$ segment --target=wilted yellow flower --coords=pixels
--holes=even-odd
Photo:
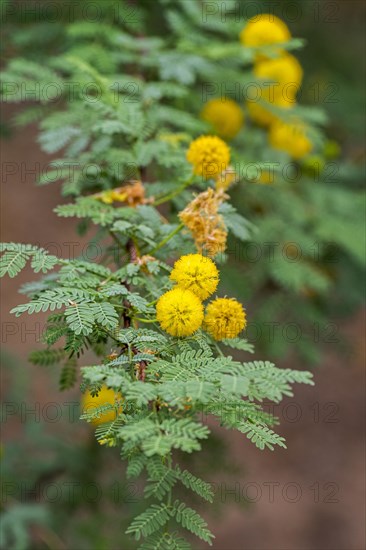
[[[307,130],[304,124],[300,122],[296,123],[288,124],[279,121],[274,123],[271,127],[268,135],[271,146],[277,149],[284,150],[294,159],[299,159],[307,155],[311,151],[313,146],[307,134]]]
[[[169,334],[176,337],[190,336],[201,326],[203,319],[203,307],[201,301],[192,291],[183,289],[177,287],[162,295],[159,299],[156,306],[157,319],[163,329]]]
[[[154,262],[158,262],[156,258],[150,255],[143,255],[141,256],[137,256],[136,260],[133,262],[135,263],[141,267],[143,271],[148,273],[149,271],[148,267],[150,263]]]
[[[222,215],[218,211],[220,204],[229,197],[221,190],[215,192],[211,187],[206,191],[201,193],[194,199],[187,206],[178,216],[184,224],[192,233],[195,243],[198,252],[206,255],[212,257],[226,249],[227,231]]]
[[[201,113],[201,117],[212,125],[216,133],[224,138],[230,139],[236,136],[242,127],[244,120],[244,115],[242,110],[236,102],[228,98],[221,99],[217,98],[208,101],[205,105]]]
[[[112,190],[104,191],[93,196],[98,200],[99,200],[105,204],[111,204],[116,200],[116,196],[119,200],[120,194],[116,189]]]
[[[205,178],[214,178],[224,170],[226,169],[230,161],[230,150],[226,143],[223,140],[216,136],[201,136],[192,142],[187,152],[187,159],[193,166],[194,174],[201,175]]]
[[[215,264],[211,259],[201,255],[202,254],[189,254],[181,257],[175,264],[170,276],[170,279],[176,282],[178,286],[184,289],[188,289],[195,293],[200,299],[204,300],[216,290],[219,280],[219,273]]]
[[[275,96],[282,96],[286,99],[293,100],[302,82],[303,72],[302,68],[298,60],[292,54],[286,54],[277,58],[264,60],[254,65],[254,75],[258,78],[268,81],[267,85],[272,86],[273,92]]]
[[[110,436],[106,438],[99,439],[98,442],[100,445],[104,445],[109,447],[113,447],[116,446],[117,440],[115,437],[111,436]]]
[[[83,413],[92,412],[97,408],[103,405],[109,404],[112,405],[118,405],[117,409],[107,411],[98,417],[92,420],[93,425],[98,425],[115,420],[119,412],[122,412],[122,405],[119,403],[123,400],[121,395],[103,385],[97,395],[93,397],[89,391],[88,391],[83,394],[81,404]]]
[[[259,14],[249,19],[246,25],[240,33],[240,40],[243,45],[249,47],[256,47],[267,46],[287,42],[291,37],[290,31],[285,23],[277,17],[271,14]]]
[[[111,204],[114,202],[120,202],[128,204],[130,206],[134,207],[140,204],[145,204],[152,201],[149,199],[145,199],[145,190],[143,185],[141,181],[136,180],[125,185],[121,187],[116,188],[96,194],[94,197],[99,200],[106,204]]]
[[[222,340],[226,338],[234,338],[246,327],[246,314],[241,304],[235,298],[217,298],[210,303],[209,303],[206,309],[206,313],[204,319],[204,329],[216,340]]]

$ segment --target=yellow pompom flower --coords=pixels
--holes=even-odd
[[[235,298],[217,298],[210,303],[209,303],[206,309],[206,313],[204,319],[204,329],[216,340],[222,340],[228,338],[234,338],[246,327],[246,314],[241,304]]]
[[[189,255],[182,256],[175,264],[170,276],[170,279],[176,282],[181,288],[190,290],[202,300],[204,300],[210,296],[216,289],[219,281],[219,273],[215,264],[211,259],[200,254],[187,254]]]
[[[118,404],[118,402],[122,400],[122,396],[113,390],[108,388],[104,385],[97,394],[93,397],[89,391],[83,394],[81,404],[83,413],[92,412],[97,408],[103,405],[109,404],[114,406]],[[118,409],[106,411],[98,417],[93,419],[92,422],[95,426],[115,420],[117,413],[122,411],[122,406],[119,404]]]
[[[286,99],[292,100],[295,96],[302,82],[303,76],[303,70],[298,60],[292,54],[286,54],[277,58],[264,60],[254,65],[254,75],[258,78],[268,81],[268,85],[273,87],[273,93],[277,96],[282,96]]]
[[[187,152],[187,159],[193,166],[193,170],[195,174],[200,175],[206,178],[213,178],[215,177],[226,169],[230,161],[230,150],[226,143],[223,140],[216,136],[201,136],[192,142]]]
[[[240,40],[243,45],[249,47],[255,47],[267,46],[287,42],[291,37],[290,31],[285,23],[277,17],[271,14],[259,14],[249,19],[246,25],[240,33]]]
[[[236,136],[242,127],[244,120],[244,115],[242,110],[236,102],[228,98],[222,99],[216,98],[208,101],[205,105],[201,113],[201,118],[211,124],[216,133],[224,138],[230,139]]]
[[[157,319],[163,329],[169,334],[176,337],[190,336],[201,326],[203,319],[203,307],[200,299],[191,291],[177,287],[162,295],[159,299],[156,307]]]
[[[286,124],[280,121],[276,121],[271,127],[268,136],[270,145],[275,148],[286,151],[293,159],[299,159],[307,155],[311,151],[313,146],[307,134],[305,125],[299,122],[290,124]]]

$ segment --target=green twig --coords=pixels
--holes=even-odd
[[[112,230],[109,230],[109,233],[111,236],[121,249],[124,249],[125,247],[125,246],[122,242]]]
[[[214,343],[215,347],[220,356],[224,356],[224,355],[218,344],[215,341]]]
[[[174,191],[173,191],[169,194],[159,198],[158,199],[154,201],[153,206],[157,206],[166,202],[170,200],[181,193],[183,191],[190,185],[191,185],[194,179],[193,175],[190,179],[185,182]]]
[[[160,249],[168,242],[177,234],[183,229],[184,225],[182,222],[179,226],[178,226],[168,235],[157,245],[149,253],[149,255],[152,255]]]

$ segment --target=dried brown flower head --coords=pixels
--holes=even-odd
[[[191,232],[194,239],[197,251],[201,254],[213,257],[218,253],[224,251],[226,247],[227,231],[222,215],[218,211],[220,204],[229,197],[221,189],[216,191],[210,188],[208,190],[201,193],[193,199],[179,215],[180,219]]]

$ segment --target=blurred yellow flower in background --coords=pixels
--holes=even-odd
[[[303,70],[298,60],[292,54],[285,54],[280,57],[261,61],[255,64],[254,69],[254,73],[257,78],[263,79],[274,82],[273,89],[275,95],[284,95],[290,99],[294,98],[301,85],[303,77]]]
[[[187,152],[187,159],[193,166],[193,170],[196,175],[200,175],[206,178],[206,179],[215,177],[227,168],[230,161],[230,149],[224,141],[218,137],[208,135],[210,136],[201,136],[192,142]]]
[[[309,154],[313,147],[312,143],[307,134],[307,128],[303,123],[299,122],[288,124],[278,121],[271,126],[268,136],[270,145],[275,148],[285,151],[294,159],[299,159]]]
[[[255,178],[256,179],[250,180],[254,183],[265,185],[269,185],[273,184],[275,179],[274,176],[274,171],[266,170],[261,170],[260,174]]]
[[[296,105],[296,101],[292,101],[281,96],[283,95],[275,96],[272,91],[273,90],[263,89],[260,100],[256,101],[247,101],[247,106],[250,117],[256,124],[267,127],[279,119],[278,115],[271,111],[271,106],[279,109],[290,110]]]
[[[259,14],[251,18],[250,18],[240,34],[240,40],[243,45],[249,47],[255,47],[268,46],[286,42],[291,38],[291,34],[286,24],[279,18],[271,14]]]
[[[216,190],[218,191],[222,190],[223,191],[227,190],[230,186],[238,182],[238,175],[235,171],[233,167],[229,166],[228,167],[228,168],[222,172],[222,173],[217,176],[215,184]]]
[[[244,115],[242,110],[236,102],[228,98],[216,98],[208,101],[205,105],[201,113],[201,118],[211,124],[215,132],[224,138],[231,139],[237,135],[244,123]]]
[[[303,71],[301,65],[295,57],[289,54],[286,54],[278,58],[260,61],[254,65],[254,73],[257,78],[265,80],[261,88],[260,96],[254,100],[248,100],[247,105],[251,118],[258,124],[264,126],[269,126],[279,118],[269,109],[272,106],[288,110],[294,107],[296,103],[296,94],[301,86],[303,75]],[[267,103],[269,108],[266,107]]]
[[[121,394],[115,392],[114,390],[110,389],[103,385],[98,394],[93,397],[89,391],[84,393],[81,400],[82,410],[83,413],[92,412],[97,408],[103,405],[109,404],[114,406],[118,404],[118,402],[122,400]],[[109,410],[102,414],[98,417],[93,419],[92,422],[94,425],[98,425],[115,420],[118,412],[122,412],[122,407],[119,403],[118,407],[113,410]]]
[[[323,153],[325,158],[330,159],[334,159],[339,157],[341,153],[341,148],[339,144],[336,141],[332,140],[327,140],[324,145],[324,148]]]

